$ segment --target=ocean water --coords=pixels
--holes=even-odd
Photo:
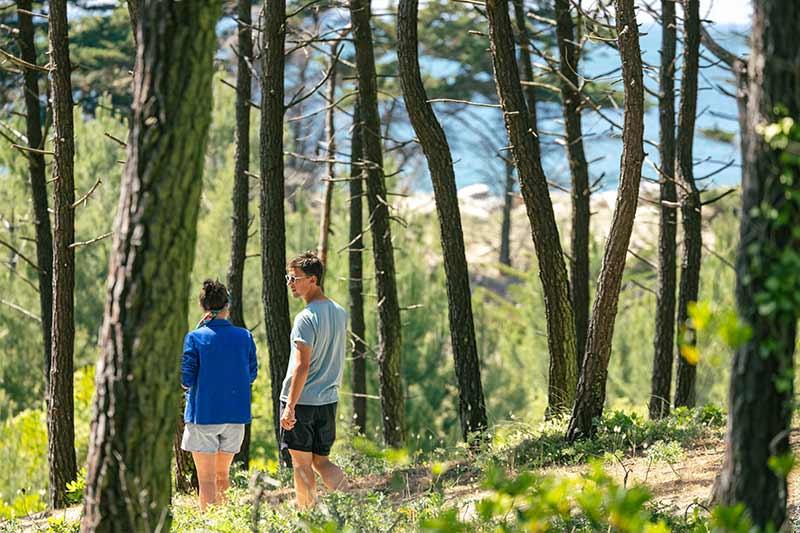
[[[719,90],[718,85],[735,94],[732,72],[717,64],[716,58],[701,46],[700,72],[696,126],[693,148],[696,178],[700,179],[698,186],[709,188],[738,185],[741,179],[741,171],[736,100]],[[504,163],[497,155],[497,150],[508,144],[499,109],[470,106],[459,113],[459,120],[448,116],[448,104],[435,104],[435,108],[446,129],[453,154],[458,188],[483,182],[496,191],[500,190],[505,174]],[[591,109],[583,112],[584,145],[592,181],[598,180],[596,190],[612,190],[617,188],[622,147],[620,132]],[[557,135],[564,132],[560,105],[546,102],[538,105],[540,137],[543,149],[543,164],[548,180],[568,186],[570,179],[565,149]],[[601,80],[610,83],[620,79],[620,59],[617,51],[604,43],[587,46],[588,52],[580,64],[581,75],[590,78],[613,72]],[[653,21],[640,24],[640,44],[645,65],[645,85],[657,94],[661,36],[660,26]],[[718,42],[737,54],[748,55],[747,36],[750,28],[738,26],[707,26]],[[646,94],[649,105],[645,113],[645,152],[652,163],[659,165],[657,144],[659,131],[657,98]],[[416,190],[429,190],[431,186],[427,167],[422,160],[417,160],[403,174]],[[733,142],[724,142],[701,135],[702,128],[716,128],[734,134]],[[621,100],[616,107],[604,108],[604,114],[621,125],[623,118]],[[680,41],[677,49],[676,98],[676,116],[679,103],[681,48]],[[645,162],[642,177],[656,179],[657,173],[651,164]],[[400,138],[413,136],[411,129],[402,126],[393,132]],[[621,80],[614,86],[622,90]]]

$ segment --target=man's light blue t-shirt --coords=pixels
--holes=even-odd
[[[338,401],[338,389],[342,380],[346,345],[347,311],[330,299],[311,301],[295,318],[291,334],[290,348],[291,352],[287,374],[282,384],[281,401],[288,401],[288,397],[292,373],[296,364],[296,351],[295,342],[302,342],[311,347],[311,358],[308,376],[298,403],[302,405],[325,405]]]

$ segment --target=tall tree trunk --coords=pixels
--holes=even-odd
[[[574,25],[570,9],[570,0],[555,0],[556,31],[560,60],[560,73],[559,77],[566,137],[566,147],[572,183],[571,236],[571,258],[570,285],[575,321],[577,345],[577,369],[581,368],[586,342],[589,317],[590,297],[589,279],[590,273],[589,243],[590,235],[590,189],[588,167],[583,146],[583,139],[581,117],[581,95],[579,90],[578,69],[580,50],[576,42]]]
[[[472,433],[485,433],[487,421],[481,378],[480,363],[475,339],[468,268],[464,247],[463,235],[452,158],[447,138],[430,105],[420,73],[417,47],[418,0],[400,0],[398,7],[397,46],[398,67],[405,103],[413,127],[427,159],[430,171],[440,228],[448,297],[449,322],[455,370],[459,389],[459,410],[463,440],[467,441]]]
[[[290,323],[288,298],[284,276],[286,272],[283,137],[284,99],[284,52],[286,27],[285,12],[285,0],[266,0],[263,8],[262,39],[262,68],[260,144],[261,167],[260,221],[263,288],[262,293],[267,333],[275,439],[279,442],[280,430],[279,418],[281,385],[287,370],[290,353]]]
[[[500,255],[499,259],[500,263],[507,266],[511,266],[510,238],[511,228],[511,212],[513,203],[514,181],[514,164],[509,157],[504,157],[504,164],[506,173],[504,187],[500,242]]]
[[[654,347],[654,355],[649,406],[650,419],[659,419],[669,414],[674,342],[676,274],[676,236],[677,226],[675,173],[675,104],[674,89],[676,42],[675,0],[662,0],[662,43],[659,76],[659,125],[660,193],[659,258]]]
[[[678,302],[678,348],[675,396],[675,406],[694,407],[696,399],[695,381],[696,377],[696,366],[681,355],[681,345],[695,346],[696,342],[696,331],[689,319],[688,310],[689,304],[698,300],[702,244],[702,227],[700,193],[695,183],[693,169],[693,145],[697,100],[700,30],[699,0],[684,0],[684,42],[682,76],[676,152],[677,166],[677,178],[680,184],[679,191],[683,229],[683,247]]]
[[[358,80],[364,162],[366,166],[369,225],[372,236],[377,295],[378,317],[378,354],[382,416],[385,443],[391,446],[399,446],[404,443],[406,434],[404,397],[401,370],[402,345],[400,313],[397,293],[394,257],[384,172],[381,139],[381,122],[378,110],[377,83],[371,25],[371,0],[351,0],[350,7]]]
[[[141,0],[127,0],[127,4],[132,31],[133,40],[135,45],[138,44],[138,40],[137,31],[140,7]]]
[[[366,363],[365,326],[363,296],[363,251],[362,182],[365,177],[363,161],[362,129],[359,104],[356,102],[354,111],[351,150],[351,168],[349,186],[350,203],[349,210],[350,218],[348,255],[349,271],[348,282],[350,301],[350,312],[352,343],[352,381],[354,424],[360,434],[365,434],[367,421],[366,384]]]
[[[328,160],[327,167],[328,172],[327,176],[328,180],[325,184],[323,198],[319,240],[319,254],[323,265],[327,265],[328,246],[330,229],[330,217],[335,175],[335,165],[334,161],[336,156],[335,125],[335,106],[336,74],[338,47],[336,44],[331,44],[331,73],[328,81],[327,102],[329,108],[326,114],[326,133],[327,139],[326,156]]]
[[[722,469],[716,484],[716,499],[725,504],[743,503],[757,526],[764,528],[770,521],[777,529],[786,521],[787,478],[768,467],[770,457],[791,454],[789,439],[794,399],[793,384],[797,321],[800,310],[795,296],[800,290],[796,256],[800,243],[796,233],[800,220],[800,203],[797,198],[800,181],[800,167],[797,163],[797,144],[800,137],[796,120],[800,115],[800,83],[795,66],[800,63],[795,34],[800,24],[800,7],[795,3],[766,0],[755,3],[749,74],[748,128],[741,133],[747,136],[748,152],[744,154],[743,201],[737,264],[736,300],[740,319],[753,331],[750,339],[736,350],[731,375],[726,446]],[[789,145],[775,150],[766,143],[760,126],[781,121],[784,115],[795,120],[789,132]]]
[[[514,42],[507,0],[487,0],[486,7],[489,23],[491,50],[498,94],[516,165],[539,264],[539,272],[544,294],[550,361],[548,400],[548,415],[566,412],[572,404],[575,391],[576,369],[576,352],[574,320],[570,298],[567,272],[547,183],[539,158],[534,155],[538,153],[537,141],[531,133],[533,126],[524,98],[514,53]]]
[[[238,20],[237,39],[238,54],[235,111],[236,115],[234,167],[234,185],[232,199],[232,219],[231,252],[227,275],[227,287],[231,294],[230,311],[230,322],[238,327],[246,327],[243,302],[243,283],[249,224],[249,199],[250,117],[251,79],[249,63],[253,60],[253,51],[251,29],[251,0],[237,0],[237,16]],[[246,424],[244,440],[240,451],[233,460],[247,470],[249,466],[250,424]]]
[[[43,153],[28,152],[28,163],[35,220],[35,234],[37,251],[38,281],[43,344],[45,389],[49,380],[51,351],[51,335],[53,291],[52,286],[53,245],[48,206],[45,164]],[[39,97],[39,75],[36,70],[27,68],[23,70],[24,80],[24,96],[26,108],[26,132],[29,147],[41,150],[44,144],[41,122],[41,111]],[[37,60],[34,36],[34,28],[31,15],[27,13],[32,10],[32,0],[18,0],[19,44],[22,59],[30,64],[35,65]]]
[[[521,74],[525,81],[530,83],[534,81],[534,75],[531,57],[531,50],[526,22],[526,18],[524,6],[524,0],[513,0],[514,15],[518,33],[519,55],[519,62]],[[541,150],[538,135],[538,125],[536,103],[536,88],[532,85],[528,84],[523,87],[523,91],[530,120],[533,151],[531,155],[537,160],[541,161]]]
[[[98,362],[82,532],[170,530],[170,463],[175,424],[175,409],[180,399],[176,361],[181,351],[181,339],[186,330],[189,296],[189,276],[193,263],[206,141],[211,117],[211,91],[216,22],[220,12],[220,2],[207,2],[197,5],[169,0],[144,1],[137,29],[137,57],[134,75],[134,97],[132,126],[114,231],[114,241],[110,263],[104,325],[101,337],[102,355]]]
[[[180,409],[178,413],[176,428],[173,439],[173,451],[176,461],[176,490],[181,493],[188,494],[196,494],[199,489],[199,482],[195,465],[191,453],[183,450],[181,447],[182,439],[185,427],[184,417],[185,399],[179,403]]]
[[[642,164],[644,159],[643,139],[644,121],[643,75],[638,30],[633,0],[615,0],[614,5],[616,16],[617,42],[621,58],[624,89],[623,151],[620,164],[621,172],[615,209],[607,242],[587,336],[587,344],[574,407],[567,431],[567,438],[571,440],[593,434],[593,420],[601,416],[605,400],[606,384],[613,332],[625,262],[637,206]]]
[[[49,33],[54,131],[54,184],[53,301],[50,377],[47,386],[47,409],[49,484],[49,505],[56,509],[66,505],[66,484],[75,479],[77,474],[74,439],[73,373],[74,327],[74,249],[71,245],[74,241],[74,148],[72,87],[70,73],[67,9],[65,0],[52,0],[49,5]]]

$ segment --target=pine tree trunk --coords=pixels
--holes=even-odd
[[[231,252],[227,275],[227,287],[231,294],[230,311],[230,322],[238,327],[246,327],[243,302],[243,283],[249,224],[249,198],[250,118],[251,77],[249,64],[253,57],[253,51],[251,31],[251,0],[238,0],[237,5],[238,28],[237,33],[237,49],[238,53],[235,112],[236,116],[234,166],[234,185],[232,199],[232,219]],[[245,437],[240,451],[233,460],[245,469],[249,467],[250,424],[246,424]]]
[[[510,238],[511,228],[511,212],[513,203],[514,181],[514,174],[513,176],[514,167],[513,163],[508,157],[504,157],[504,164],[506,173],[504,187],[500,242],[500,255],[499,259],[500,263],[507,266],[511,266]]]
[[[530,83],[534,81],[534,76],[532,62],[530,56],[531,52],[524,8],[524,0],[513,0],[514,15],[518,33],[519,57],[520,73],[524,81]],[[541,159],[541,150],[538,135],[538,130],[536,90],[534,86],[528,84],[523,86],[523,92],[525,99],[532,129],[531,131],[533,152],[531,156],[540,161]]]
[[[336,74],[338,47],[335,43],[331,47],[331,72],[328,82],[327,103],[329,108],[326,114],[326,133],[327,139],[326,156],[328,160],[327,167],[327,176],[328,180],[325,184],[323,196],[319,241],[319,256],[323,264],[327,266],[328,247],[330,228],[330,220],[335,174],[336,141],[335,136],[335,108]]]
[[[370,231],[372,235],[378,311],[378,355],[383,426],[385,443],[390,446],[400,446],[404,443],[406,434],[404,396],[401,371],[402,346],[400,312],[397,293],[393,246],[391,237],[390,220],[385,181],[381,137],[381,122],[378,110],[376,69],[370,23],[371,13],[371,0],[351,0],[350,7],[358,79],[360,111],[363,125],[362,134],[363,150],[367,177],[366,181]]]
[[[659,126],[660,192],[659,255],[654,346],[654,355],[649,406],[650,419],[659,419],[669,415],[674,345],[676,273],[676,236],[677,226],[675,172],[675,104],[674,89],[676,42],[675,0],[662,0],[662,37],[661,60],[659,75]]]
[[[556,23],[556,31],[560,60],[560,73],[559,77],[566,137],[566,148],[571,177],[572,200],[571,219],[571,257],[570,284],[572,301],[575,318],[577,353],[577,369],[581,368],[586,342],[590,303],[590,290],[589,286],[590,268],[589,248],[590,232],[590,189],[588,167],[583,146],[583,138],[581,118],[581,95],[579,90],[578,69],[580,50],[576,42],[574,25],[571,13],[569,0],[555,0]]]
[[[350,219],[348,248],[350,312],[352,343],[352,381],[354,425],[360,434],[365,434],[367,421],[366,382],[366,364],[365,327],[363,297],[363,252],[362,181],[366,175],[363,170],[362,129],[359,106],[356,101],[354,112],[351,147],[351,169],[349,185],[350,203],[349,209]]]
[[[48,504],[55,509],[66,506],[66,484],[77,477],[74,436],[73,375],[74,325],[74,249],[71,245],[74,241],[74,147],[72,90],[70,72],[67,8],[64,0],[54,0],[49,3],[49,33],[53,113],[55,140],[53,203],[54,214],[53,243],[53,302],[50,375],[47,385],[47,410],[49,485]]]
[[[43,346],[43,363],[46,390],[50,372],[53,292],[52,285],[53,246],[48,204],[44,154],[28,152],[28,163],[32,198],[35,220],[35,233],[37,252],[38,280]],[[41,110],[39,98],[39,75],[35,69],[23,69],[24,83],[24,96],[26,108],[26,132],[29,147],[41,150],[44,146],[41,122]],[[32,0],[17,0],[18,9],[19,33],[18,39],[22,60],[35,65],[37,60],[32,16],[26,13],[32,9]]]
[[[567,273],[546,178],[542,169],[535,138],[531,133],[533,126],[523,95],[514,50],[514,42],[507,0],[487,0],[486,9],[489,20],[491,50],[497,90],[519,177],[522,195],[525,202],[539,265],[539,271],[544,293],[550,363],[547,414],[552,415],[565,412],[571,407],[575,392],[576,368],[576,352],[574,320],[570,298]]]
[[[732,365],[726,447],[722,469],[715,486],[717,502],[729,505],[743,503],[757,527],[763,528],[770,522],[778,529],[786,519],[787,479],[768,468],[769,457],[791,453],[789,438],[794,402],[793,383],[797,320],[800,313],[796,298],[786,297],[800,293],[796,262],[797,251],[800,247],[796,229],[800,223],[800,202],[796,199],[800,185],[800,171],[796,162],[797,149],[790,144],[784,151],[771,149],[758,132],[759,127],[782,119],[774,108],[782,106],[786,116],[795,118],[793,144],[797,142],[797,118],[800,114],[800,83],[795,66],[800,64],[796,35],[800,22],[800,5],[774,0],[755,2],[751,52],[749,65],[748,126],[741,134],[747,135],[748,152],[744,154],[743,198],[737,266],[736,298],[739,317],[753,331],[750,339],[736,350]],[[794,153],[794,164],[780,159],[782,154]],[[778,219],[768,216],[773,208],[779,215]]]
[[[677,179],[680,184],[679,191],[683,229],[683,247],[678,298],[678,349],[674,406],[694,407],[696,399],[696,366],[681,356],[680,345],[694,346],[696,342],[696,332],[689,319],[688,310],[689,304],[698,300],[701,263],[702,229],[700,194],[694,179],[693,166],[693,145],[697,100],[700,30],[699,0],[684,0],[684,42],[682,76],[676,152],[677,166]]]
[[[132,127],[116,220],[109,272],[105,316],[101,339],[102,353],[97,372],[82,531],[93,532],[169,530],[171,497],[170,467],[175,426],[175,408],[181,403],[177,368],[188,311],[190,274],[193,264],[205,149],[211,114],[211,90],[219,1],[197,5],[167,0],[144,1],[139,19]]]
[[[454,362],[459,394],[459,410],[463,440],[467,441],[472,433],[485,433],[487,420],[481,378],[480,363],[475,339],[468,268],[464,247],[463,236],[452,158],[447,138],[431,107],[421,78],[417,48],[418,0],[400,0],[398,7],[397,44],[398,67],[405,103],[411,122],[429,165],[440,228],[448,298],[449,321]]]
[[[637,23],[633,0],[615,0],[614,9],[616,16],[617,41],[622,63],[622,72],[624,87],[624,120],[622,136],[623,148],[620,164],[621,171],[616,205],[606,246],[587,336],[587,344],[575,402],[566,437],[570,440],[594,434],[593,420],[601,416],[605,402],[606,384],[614,325],[625,262],[637,206],[642,164],[644,159],[643,139],[644,121],[643,73]]]
[[[261,232],[261,252],[263,287],[262,293],[267,333],[275,439],[279,442],[280,428],[279,420],[281,386],[287,370],[290,353],[290,325],[288,297],[285,283],[286,261],[284,193],[283,127],[284,109],[284,53],[286,25],[285,16],[285,0],[265,0],[262,25],[262,70],[260,143],[261,163],[260,226]]]
[[[191,453],[181,449],[181,444],[185,426],[184,417],[185,399],[180,402],[180,409],[178,413],[176,428],[173,440],[173,451],[176,461],[176,471],[175,475],[176,483],[176,490],[181,493],[188,494],[196,494],[199,489],[199,482],[195,465]]]

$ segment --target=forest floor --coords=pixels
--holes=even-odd
[[[691,514],[693,506],[706,506],[717,473],[721,467],[724,451],[724,443],[720,436],[707,436],[694,442],[685,449],[685,455],[677,462],[654,461],[643,454],[621,455],[606,461],[605,470],[623,485],[645,484],[653,494],[653,503],[661,510],[676,515]],[[448,464],[446,472],[437,479],[432,475],[430,466],[411,466],[386,474],[372,474],[351,480],[349,491],[358,497],[377,492],[384,494],[393,507],[399,507],[412,502],[428,492],[437,484],[442,491],[446,507],[455,507],[462,521],[474,518],[476,502],[490,494],[481,485],[482,473],[471,463],[460,461]],[[74,523],[80,519],[81,505],[51,513],[39,513],[17,523],[23,531],[47,531],[49,516],[60,519],[67,523]],[[800,531],[800,473],[796,468],[789,476],[789,514],[791,522],[790,531]],[[294,496],[291,488],[284,487],[263,492],[261,508],[275,507],[288,502]],[[559,466],[536,469],[535,473],[559,477],[585,475],[590,467],[585,464],[570,466]],[[795,428],[791,435],[793,452],[800,452],[800,428]],[[183,505],[191,505],[189,496],[178,496]],[[515,473],[512,467],[510,473]]]

